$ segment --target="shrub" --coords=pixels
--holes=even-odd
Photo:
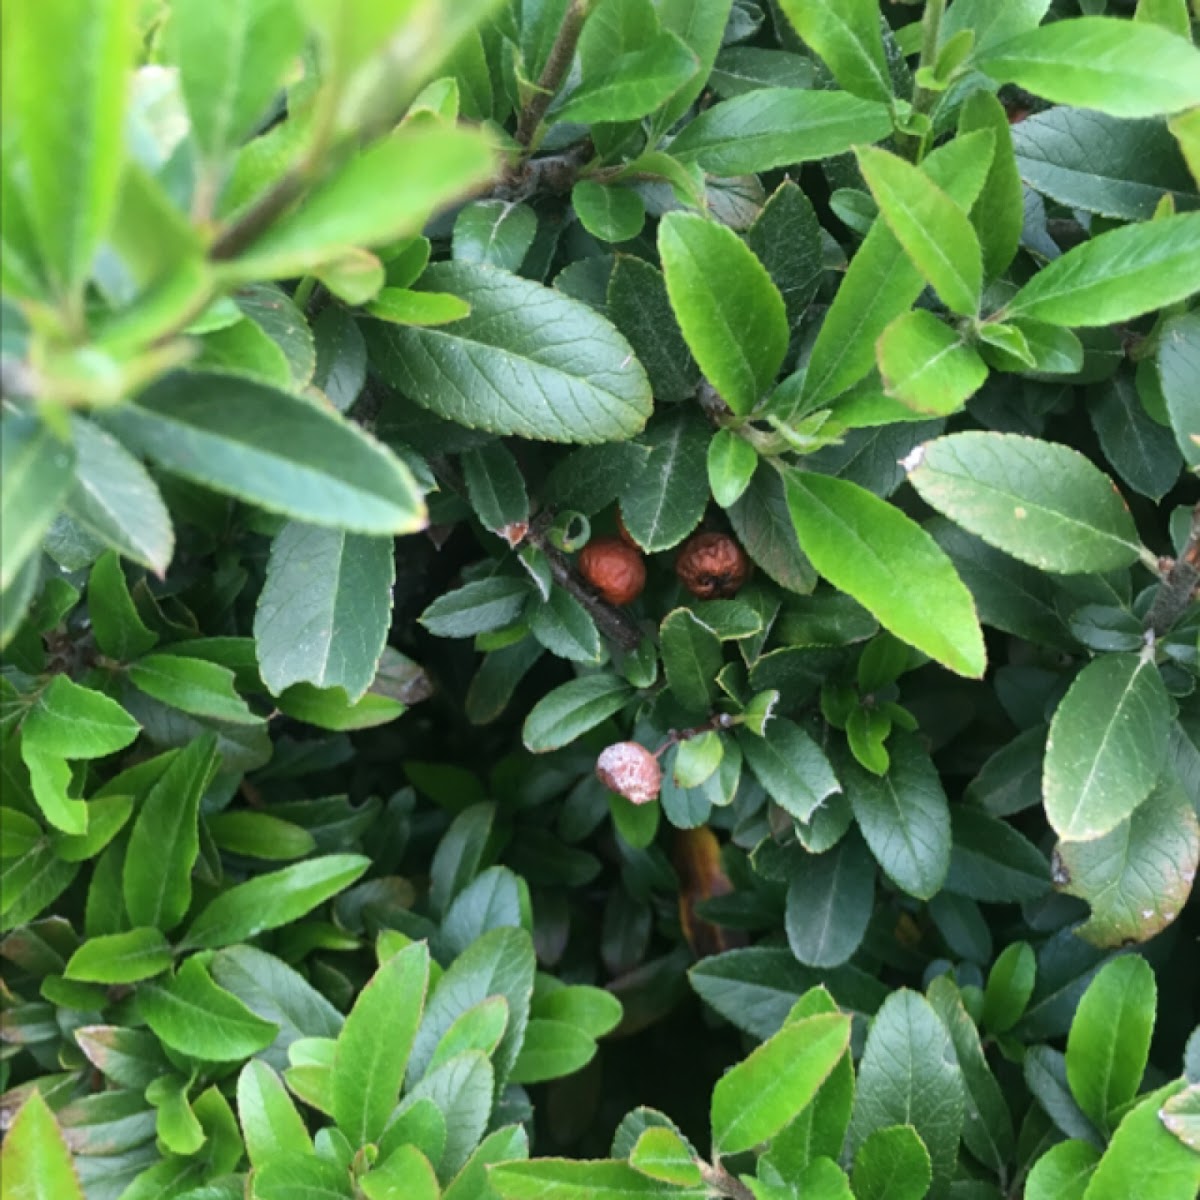
[[[1200,850],[1200,506],[1200,62],[1186,0],[997,3],[753,0],[47,0],[6,6],[3,45],[2,893],[4,1197],[534,1200],[635,1197],[1191,1200],[1200,1184],[1197,908],[1189,899]]]

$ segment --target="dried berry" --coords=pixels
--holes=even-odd
[[[605,786],[635,804],[647,803],[658,796],[662,779],[662,773],[658,761],[652,753],[636,742],[622,742],[610,745],[603,750],[596,763],[596,775]]]
[[[686,588],[694,595],[704,600],[732,597],[739,591],[748,577],[750,566],[748,558],[739,544],[729,535],[713,532],[695,534],[684,544],[676,560],[676,573]]]
[[[640,595],[645,583],[646,571],[643,557],[639,551],[615,537],[592,538],[581,553],[578,562],[582,577],[597,590],[604,600],[613,605],[629,604]]]

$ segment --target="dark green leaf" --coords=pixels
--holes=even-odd
[[[408,396],[441,416],[475,428],[551,441],[598,442],[624,439],[640,431],[652,408],[649,384],[628,343],[606,320],[581,303],[533,282],[473,264],[458,262],[437,264],[422,275],[421,289],[449,291],[471,303],[471,316],[440,329],[374,327],[368,334],[368,344],[378,371]]]
[[[377,535],[410,532],[423,526],[426,518],[420,490],[404,464],[357,427],[309,402],[246,379],[219,375],[183,374],[154,385],[107,418],[123,439],[175,474],[296,519]]]
[[[694,408],[680,406],[651,424],[643,440],[651,446],[651,454],[645,468],[621,491],[621,513],[628,532],[643,549],[653,552],[669,549],[683,540],[699,523],[709,498],[706,463],[708,425]]]

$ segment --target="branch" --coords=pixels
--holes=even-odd
[[[515,136],[519,144],[529,150],[549,106],[566,76],[572,62],[577,44],[588,14],[589,0],[572,0],[563,20],[540,77],[535,85],[536,89],[521,112]]]
[[[755,1200],[754,1194],[748,1187],[733,1176],[721,1164],[711,1165],[701,1163],[700,1169],[705,1184],[729,1200]]]
[[[1165,635],[1195,599],[1200,581],[1200,503],[1193,510],[1191,527],[1188,538],[1178,559],[1171,563],[1161,583],[1145,619],[1144,626],[1157,639]]]

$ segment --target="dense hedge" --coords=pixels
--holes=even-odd
[[[437,1200],[836,1200],[1193,1200],[1200,1184],[1200,911],[1190,898],[1200,850],[1200,59],[1187,0],[508,0],[34,0],[4,6],[3,48],[0,914],[6,1010],[0,1025],[4,1200]]]

